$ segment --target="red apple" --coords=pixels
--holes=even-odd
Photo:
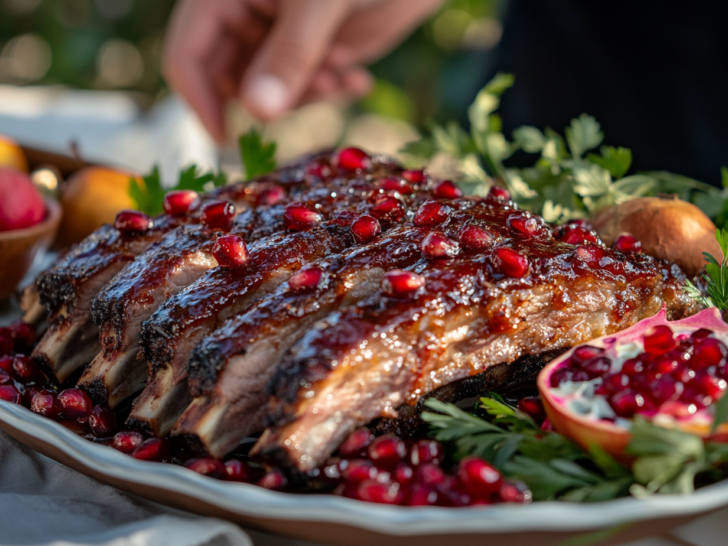
[[[28,175],[12,168],[0,167],[0,231],[6,231],[25,228],[36,224],[43,220],[46,210],[43,198],[37,190]]]

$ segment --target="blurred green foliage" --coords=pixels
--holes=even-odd
[[[151,101],[165,91],[165,84],[160,73],[160,61],[164,30],[175,0],[0,0],[0,83],[41,84],[58,84],[87,89],[126,89],[140,92]],[[469,103],[483,81],[484,56],[498,41],[500,34],[499,16],[504,0],[452,0],[399,47],[372,67],[376,82],[375,91],[357,106],[360,111],[376,113],[404,120],[421,126],[428,121],[462,117]],[[39,77],[24,72],[13,74],[9,56],[16,54],[16,63],[27,63],[29,52],[17,46],[17,37],[32,34],[31,46],[48,56],[49,66],[41,65]]]

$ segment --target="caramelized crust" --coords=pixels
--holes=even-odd
[[[593,244],[578,247],[555,241],[546,228],[530,238],[514,233],[507,221],[514,211],[493,206],[490,217],[482,221],[499,238],[494,247],[510,247],[528,258],[530,265],[529,274],[519,279],[502,274],[492,248],[414,267],[427,279],[424,287],[414,298],[397,299],[378,294],[363,305],[347,307],[318,322],[282,359],[269,385],[270,405],[267,416],[268,429],[255,447],[255,454],[306,471],[320,464],[353,429],[375,418],[396,416],[398,406],[415,404],[420,397],[457,380],[478,375],[496,364],[512,362],[522,356],[567,347],[625,328],[667,306],[669,317],[678,319],[695,311],[695,303],[681,290],[684,279],[678,268],[642,255],[625,256]],[[585,249],[598,249],[597,259],[584,261]]]

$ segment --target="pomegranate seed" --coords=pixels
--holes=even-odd
[[[426,174],[424,170],[404,170],[402,173],[402,177],[406,180],[414,184],[422,184],[426,179]]]
[[[404,459],[407,453],[406,445],[401,439],[393,435],[387,434],[374,439],[367,449],[368,456],[375,466],[387,469],[392,468]]]
[[[504,188],[495,185],[490,188],[488,193],[485,199],[489,201],[502,202],[506,202],[511,200],[511,195],[509,191]]]
[[[391,196],[387,196],[371,208],[370,213],[378,219],[393,222],[399,221],[405,216],[406,210],[404,205],[401,200]]]
[[[590,378],[594,378],[602,376],[611,370],[611,360],[608,358],[603,356],[601,357],[596,357],[586,362],[582,365],[582,369],[588,374]]]
[[[418,466],[425,463],[439,464],[444,459],[444,451],[442,445],[438,442],[434,440],[420,440],[411,446],[409,459],[411,464],[414,466]]]
[[[56,419],[60,412],[60,408],[57,402],[56,394],[50,391],[42,390],[35,394],[32,398],[30,406],[31,411],[40,415],[42,415],[51,419]]]
[[[452,477],[447,479],[444,483],[435,487],[439,494],[438,505],[442,506],[455,507],[467,506],[471,504],[472,498],[463,490],[463,486],[457,477]]]
[[[708,337],[695,339],[692,360],[693,366],[699,369],[711,366],[719,366],[724,362],[728,354],[728,350],[724,344],[716,338]]]
[[[436,201],[428,200],[420,206],[413,219],[414,224],[418,226],[436,226],[441,224],[447,220],[452,210],[451,207]]]
[[[637,253],[641,252],[642,245],[641,242],[631,235],[627,234],[623,234],[618,236],[613,245],[614,249],[622,253]]]
[[[522,482],[514,480],[504,480],[501,485],[498,494],[500,501],[506,503],[511,503],[526,504],[532,502],[532,494],[527,485]]]
[[[151,218],[142,212],[133,210],[122,210],[116,216],[114,226],[120,233],[134,233],[143,232],[153,227],[153,222]]]
[[[707,395],[714,399],[719,398],[726,389],[727,384],[725,380],[714,376],[708,373],[707,370],[702,370],[696,374],[695,378],[691,384],[699,393]]]
[[[12,378],[10,374],[9,374],[5,371],[6,370],[0,369],[0,385],[12,383]]]
[[[329,165],[320,163],[313,163],[307,167],[306,172],[306,176],[322,180],[328,179],[332,173],[331,167]]]
[[[606,390],[606,394],[612,394],[623,390],[630,385],[630,377],[623,373],[615,373],[613,374],[609,374],[602,377],[602,386]]]
[[[397,192],[402,195],[408,195],[413,194],[414,190],[411,185],[404,180],[392,177],[388,177],[381,180],[379,184],[379,188],[384,191],[393,191]]]
[[[695,340],[705,338],[712,336],[713,332],[712,331],[705,328],[700,328],[692,333],[690,336],[690,339]]]
[[[583,244],[588,242],[595,243],[597,242],[597,237],[590,231],[581,227],[570,225],[565,225],[557,227],[555,236],[559,241],[570,244],[577,245]]]
[[[412,480],[414,476],[414,469],[410,466],[405,463],[399,463],[395,468],[392,476],[394,480],[402,485],[408,485]]]
[[[184,465],[187,468],[193,471],[206,476],[217,479],[223,479],[226,475],[226,466],[220,461],[210,457],[204,457],[202,458],[194,458],[187,461]]]
[[[445,476],[444,472],[440,467],[433,463],[422,463],[415,469],[415,478],[418,483],[429,485],[434,485],[443,484],[445,481]]]
[[[419,484],[413,484],[410,489],[407,501],[407,505],[412,506],[433,506],[437,504],[439,500],[439,497],[437,491],[430,487]]]
[[[485,229],[474,225],[467,225],[462,228],[459,234],[459,240],[462,246],[468,250],[479,251],[488,248],[491,244],[493,240],[492,234]]]
[[[256,201],[259,206],[272,206],[284,200],[287,196],[286,191],[284,188],[278,185],[273,185],[260,192]]]
[[[534,422],[540,425],[545,419],[546,415],[543,403],[540,397],[524,397],[519,400],[517,406],[519,410],[532,418]]]
[[[14,340],[11,332],[9,328],[2,327],[0,330],[0,355],[5,355],[9,354],[13,352],[14,344]]]
[[[93,406],[90,398],[85,392],[77,388],[71,388],[63,391],[58,395],[58,403],[61,409],[62,417],[66,419],[76,419],[89,417],[92,411]]]
[[[110,408],[99,405],[94,406],[88,419],[89,425],[94,436],[101,438],[107,438],[115,434],[117,429],[116,417],[114,412]]]
[[[644,351],[652,355],[662,355],[675,348],[677,344],[676,340],[674,338],[672,330],[667,325],[658,325],[647,330],[644,337]]]
[[[284,212],[284,222],[287,228],[291,230],[302,230],[309,229],[318,225],[323,221],[323,215],[303,203],[296,202],[286,205]]]
[[[625,361],[622,366],[622,372],[627,375],[631,377],[636,376],[640,374],[644,371],[644,364],[642,360],[638,358],[632,358]]]
[[[365,214],[355,219],[350,228],[354,238],[357,243],[364,243],[368,242],[381,234],[382,230],[379,222],[375,217]]]
[[[679,364],[675,370],[673,371],[672,375],[675,380],[685,384],[692,380],[696,374],[694,370],[690,369],[687,365],[683,364]]]
[[[225,473],[224,478],[228,481],[251,483],[253,480],[255,473],[250,465],[237,459],[230,459],[224,463]]]
[[[574,255],[577,261],[582,262],[590,267],[597,267],[601,265],[600,262],[606,255],[606,251],[600,247],[596,246],[591,246],[579,245],[574,251]]]
[[[25,384],[31,382],[40,378],[40,371],[35,361],[31,357],[23,355],[16,355],[12,363],[12,376],[19,382]]]
[[[154,437],[146,440],[136,447],[131,454],[131,456],[139,460],[152,461],[160,461],[167,457],[168,451],[168,442],[161,438]]]
[[[548,418],[546,418],[542,424],[541,423],[540,429],[544,431],[550,432],[554,431],[554,428],[552,424]]]
[[[605,349],[587,345],[583,345],[576,348],[572,353],[571,357],[573,362],[579,365],[582,365],[589,361],[593,359],[601,356],[605,353]]]
[[[673,372],[677,369],[678,365],[678,361],[674,358],[668,354],[662,356],[657,358],[651,366],[650,370],[660,374],[669,374]]]
[[[26,407],[30,408],[33,398],[36,394],[40,393],[42,389],[38,388],[34,385],[24,385],[19,387],[21,394],[21,404]]]
[[[382,283],[382,287],[384,294],[391,297],[400,298],[410,296],[425,285],[425,278],[421,275],[408,271],[396,269],[386,272]]]
[[[290,289],[295,291],[304,290],[313,290],[319,285],[323,277],[323,270],[315,266],[310,266],[301,269],[295,273],[289,278],[288,282]]]
[[[529,263],[526,257],[509,247],[502,247],[494,249],[492,259],[497,270],[510,277],[520,278],[526,275],[529,270]]]
[[[358,485],[356,490],[355,497],[359,500],[381,504],[401,504],[405,499],[405,494],[404,490],[399,483],[383,483],[371,480],[365,480]]]
[[[650,394],[653,401],[659,405],[672,400],[677,400],[684,390],[684,386],[681,382],[676,382],[673,378],[667,375],[664,375],[651,383],[650,388]]]
[[[287,479],[280,469],[273,469],[265,474],[258,482],[257,485],[266,489],[279,491],[284,489],[288,483]]]
[[[566,222],[566,225],[574,226],[583,228],[588,230],[592,230],[593,228],[591,224],[588,220],[584,219],[571,219]]]
[[[363,455],[366,449],[370,444],[374,438],[373,434],[367,429],[363,428],[355,431],[350,434],[339,447],[338,451],[341,456],[346,458],[359,457]]]
[[[502,476],[497,470],[485,461],[477,457],[469,456],[461,460],[458,466],[457,473],[459,482],[467,493],[473,497],[480,498],[485,498],[499,490],[502,483]]]
[[[438,198],[455,199],[462,197],[463,193],[461,189],[456,186],[453,182],[449,180],[445,180],[440,183],[434,188],[433,192],[433,196]]]
[[[116,433],[112,441],[112,447],[120,452],[128,454],[133,452],[137,447],[141,445],[143,441],[143,437],[139,432],[131,431],[124,431]]]
[[[0,368],[4,371],[9,374],[13,374],[13,364],[15,357],[11,355],[6,355],[4,356],[0,356]]]
[[[372,164],[371,157],[361,149],[353,147],[349,147],[339,151],[336,158],[336,164],[341,169],[349,171],[353,171],[366,170],[370,168]]]
[[[540,224],[537,218],[534,217],[527,214],[518,214],[509,217],[507,223],[511,230],[516,233],[529,237],[537,235],[540,230]]]
[[[459,243],[448,238],[443,234],[435,232],[431,233],[422,241],[421,248],[423,255],[427,258],[441,258],[454,257],[459,253],[460,249]]]
[[[688,404],[694,404],[698,409],[702,409],[708,406],[712,403],[713,399],[709,396],[702,392],[699,392],[695,385],[689,384],[684,390],[679,400]]]
[[[588,374],[584,371],[566,367],[568,368],[560,368],[554,371],[550,379],[551,387],[555,388],[559,387],[561,383],[569,381],[572,382],[579,382],[588,381],[590,378]]]
[[[11,337],[14,341],[15,351],[22,352],[21,350],[25,350],[29,351],[33,346],[35,341],[35,330],[31,325],[21,321],[17,321],[9,326],[8,331]],[[0,348],[0,354],[4,353],[1,346]],[[2,341],[0,341],[0,345],[2,345]]]
[[[220,267],[235,269],[239,269],[247,266],[249,259],[248,249],[244,241],[239,235],[229,234],[218,238],[213,248],[213,254]]]
[[[358,483],[365,480],[375,479],[377,475],[377,470],[371,461],[363,459],[355,459],[348,462],[348,463],[341,473],[345,481],[352,483]]]
[[[642,394],[637,393],[629,389],[626,389],[613,395],[609,401],[612,408],[619,417],[628,418],[633,416],[638,411],[645,407],[646,401]]]
[[[18,389],[13,385],[0,385],[0,399],[11,403],[20,404],[21,395]]]
[[[196,191],[192,190],[176,190],[165,193],[163,204],[164,209],[167,214],[174,215],[184,215],[190,210],[196,207],[199,203],[199,197]]]
[[[231,228],[233,219],[236,213],[236,209],[234,204],[228,201],[213,201],[205,204],[202,208],[201,220],[204,225],[211,229],[216,230],[228,231]]]

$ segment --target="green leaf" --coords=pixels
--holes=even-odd
[[[716,306],[712,299],[708,296],[704,296],[696,286],[688,279],[686,279],[685,284],[685,290],[688,296],[695,300],[699,303],[706,308],[716,307]]]
[[[423,137],[419,140],[413,141],[407,143],[400,149],[400,153],[409,157],[416,161],[426,162],[433,158],[437,150],[437,148],[433,139],[429,137]]]
[[[505,91],[513,86],[515,82],[515,76],[511,74],[499,72],[485,86],[482,91],[491,94],[499,96],[503,94]]]
[[[573,169],[573,174],[575,181],[574,186],[574,190],[579,196],[600,197],[609,193],[611,182],[611,177],[609,171],[595,164],[578,164]]]
[[[253,126],[249,131],[239,137],[239,149],[240,153],[246,180],[250,180],[258,176],[270,173],[276,168],[275,155],[277,146],[275,142],[264,142],[260,131]]]
[[[721,170],[721,179],[722,187],[724,188],[728,188],[728,168],[722,165]]]
[[[603,141],[603,134],[600,129],[600,125],[593,117],[583,113],[580,117],[572,120],[570,127],[566,128],[565,134],[572,155],[575,159],[579,159],[585,152],[598,146]]]
[[[513,135],[514,143],[523,150],[529,153],[540,153],[546,144],[547,140],[544,134],[537,128],[530,126],[524,126],[514,130]]]
[[[621,147],[602,146],[600,149],[602,155],[588,154],[588,159],[592,162],[608,170],[614,179],[621,179],[628,171],[632,161],[632,155],[631,150]]]
[[[715,414],[713,423],[711,428],[711,432],[714,433],[718,428],[722,424],[728,422],[728,396],[722,396],[718,401],[715,407]]]
[[[135,202],[138,209],[143,212],[151,216],[155,216],[159,214],[163,211],[163,200],[165,192],[161,184],[161,178],[158,166],[155,165],[150,173],[142,178],[144,184],[140,185],[136,180],[132,180],[129,186],[129,195]]]

